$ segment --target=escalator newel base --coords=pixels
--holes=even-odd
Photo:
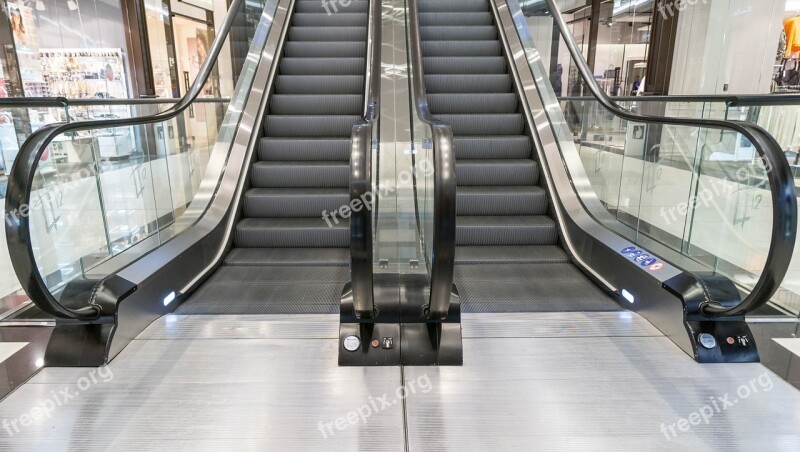
[[[419,275],[394,275],[381,274],[375,275],[374,296],[377,316],[370,318],[358,318],[353,307],[353,295],[349,284],[343,289],[340,317],[339,366],[458,365],[463,364],[463,351],[459,297],[454,287],[447,318],[441,321],[431,321],[423,318],[423,307],[428,303],[427,278]]]
[[[731,280],[724,276],[712,273],[701,273],[683,273],[663,283],[665,288],[680,298],[684,306],[684,325],[689,336],[695,360],[700,363],[752,363],[761,361],[754,338],[744,316],[710,317],[702,312],[702,306],[711,303],[727,306],[734,306],[741,302],[741,295]]]

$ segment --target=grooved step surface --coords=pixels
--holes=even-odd
[[[453,127],[457,182],[456,255],[455,285],[460,294],[463,312],[590,311],[618,310],[619,306],[603,293],[574,266],[565,252],[560,249],[558,225],[549,216],[549,195],[540,180],[540,165],[533,159],[535,154],[499,35],[487,0],[420,0],[420,13],[423,65],[430,109],[434,116]]]
[[[361,120],[363,111],[369,2],[358,0],[346,2],[320,2],[316,0],[299,0],[291,17],[272,93],[269,98],[256,160],[250,167],[249,187],[243,197],[241,216],[233,231],[233,247],[224,259],[224,264],[181,305],[178,312],[189,314],[251,314],[338,313],[342,289],[350,279],[350,229],[348,220],[326,218],[323,213],[336,211],[349,202],[351,136],[353,125]]]

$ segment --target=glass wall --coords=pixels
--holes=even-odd
[[[108,30],[121,29],[123,22],[122,13],[119,1],[79,0],[58,1],[54,0],[24,1],[2,0],[11,27],[17,67],[12,69],[18,71],[23,81],[24,97],[52,97],[89,98],[128,97],[131,91],[129,69],[126,62],[127,46],[124,33],[109,33]]]

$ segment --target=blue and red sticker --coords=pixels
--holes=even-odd
[[[627,247],[621,250],[622,254],[634,260],[634,262],[639,263],[641,267],[646,267],[650,271],[657,271],[664,267],[664,264],[658,261],[658,259],[644,253],[644,251],[634,247]]]

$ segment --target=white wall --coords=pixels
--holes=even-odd
[[[786,0],[712,0],[688,6],[678,14],[677,40],[673,63],[670,94],[752,94],[769,92],[784,16]],[[726,83],[730,88],[724,90]]]

